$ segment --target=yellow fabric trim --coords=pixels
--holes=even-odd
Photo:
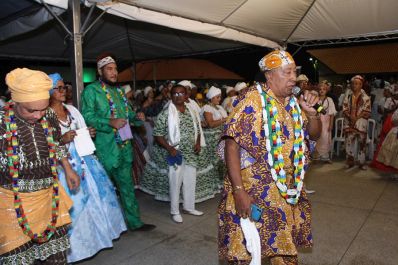
[[[0,189],[0,255],[8,252],[32,240],[24,234],[18,223],[14,207],[14,200],[13,191],[1,188]],[[20,195],[25,213],[28,219],[31,229],[33,233],[43,232],[49,222],[51,217],[52,187],[50,188],[34,192],[26,193],[20,193]],[[69,210],[72,206],[73,202],[69,197],[60,183],[59,185],[59,194],[60,198],[58,219],[56,225],[58,227],[71,223],[71,219],[69,215]]]

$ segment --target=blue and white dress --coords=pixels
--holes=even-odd
[[[120,234],[127,229],[124,221],[123,214],[116,195],[115,189],[102,165],[94,155],[89,155],[82,157],[79,156],[73,142],[68,145],[69,157],[69,161],[73,168],[81,178],[79,190],[75,191],[66,190],[73,201],[73,206],[70,212],[72,220],[71,228],[69,232],[71,248],[68,252],[67,258],[68,262],[76,262],[90,257],[94,255],[103,248],[113,247],[112,240],[119,238]],[[68,131],[86,127],[84,120],[79,111],[71,105],[64,105],[68,112],[68,120],[65,122],[59,121],[62,133],[63,134]],[[62,167],[58,167],[59,178],[64,187],[68,187],[66,183],[64,171]]]

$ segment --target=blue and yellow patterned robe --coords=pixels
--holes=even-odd
[[[240,147],[241,172],[244,188],[253,199],[255,203],[263,209],[262,218],[256,224],[261,240],[261,246],[262,258],[283,255],[297,255],[297,247],[312,247],[311,220],[311,206],[303,189],[298,203],[293,206],[287,203],[280,193],[271,175],[269,166],[267,162],[267,154],[263,126],[261,96],[255,87],[246,90],[234,103],[234,108],[226,123],[223,134],[223,138],[228,137],[233,138]],[[218,209],[219,219],[219,257],[230,261],[235,260],[245,261],[251,259],[250,253],[246,250],[244,237],[240,225],[240,218],[236,212],[230,179],[226,177],[224,181],[224,189],[221,202]],[[287,174],[287,183],[290,182],[293,169],[292,159],[293,153],[293,120],[288,98],[285,102],[277,104],[283,135],[282,139],[283,145],[282,151],[285,162],[285,170]],[[306,131],[307,119],[303,113],[306,150],[305,154],[308,161],[308,135]],[[275,98],[273,92],[264,86],[263,89],[271,96]],[[219,154],[223,156],[223,140],[219,146]]]

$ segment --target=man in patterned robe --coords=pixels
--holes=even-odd
[[[67,235],[67,228],[71,220],[68,212],[73,204],[58,181],[55,168],[56,164],[51,167],[52,162],[60,161],[65,170],[69,190],[73,190],[79,187],[79,177],[73,170],[68,162],[66,149],[61,144],[61,133],[55,113],[47,109],[49,102],[49,91],[52,87],[52,81],[45,73],[24,68],[18,68],[6,75],[6,83],[10,89],[13,102],[6,106],[0,114],[0,257],[0,264],[67,264],[66,251],[69,247],[69,241]],[[40,241],[32,234],[45,234],[49,225],[55,229]],[[8,153],[11,149],[16,156],[13,164],[17,172],[10,165],[10,157]],[[16,124],[16,140],[10,141],[9,134]],[[55,207],[58,195],[58,207]],[[25,216],[21,212],[22,208]]]
[[[259,260],[268,258],[272,264],[290,265],[298,263],[297,254],[297,247],[312,247],[311,222],[311,207],[301,182],[300,188],[296,187],[297,182],[293,176],[296,168],[293,162],[294,153],[293,149],[295,137],[295,116],[293,110],[297,110],[301,125],[302,145],[304,153],[301,157],[304,169],[307,167],[308,149],[308,138],[318,139],[321,126],[319,117],[312,107],[318,100],[317,96],[305,92],[298,102],[292,95],[292,89],[296,82],[296,67],[293,59],[290,54],[284,51],[273,51],[264,57],[259,63],[260,69],[265,74],[267,81],[245,90],[234,103],[234,108],[225,125],[222,140],[219,146],[220,155],[224,155],[229,175],[225,178],[223,195],[218,209],[219,217],[219,258],[227,261],[231,264],[249,264],[256,256]],[[262,106],[269,103],[261,97],[273,99],[275,103],[273,113],[277,110],[280,127],[278,140],[281,141],[281,154],[283,158],[284,164],[270,163],[265,136],[264,117],[272,117],[270,110]],[[247,238],[242,231],[245,222],[251,217],[251,207],[253,203],[263,210],[259,221],[248,223],[253,228],[251,234],[259,234],[259,242],[256,246],[252,245],[251,251],[258,249],[257,254],[248,251],[245,244],[251,238]],[[293,203],[288,200],[289,194],[285,197],[279,187],[283,182],[279,183],[273,178],[272,170],[281,170],[279,164],[286,173],[286,185],[288,190],[295,190],[298,197],[297,201]],[[273,123],[268,134],[277,133]],[[271,137],[271,145],[275,145]]]
[[[100,79],[91,84],[84,89],[81,97],[82,109],[82,114],[88,126],[95,128],[97,133],[95,138],[96,154],[117,188],[120,194],[121,203],[124,210],[126,222],[130,230],[137,230],[146,231],[154,229],[154,225],[145,224],[141,221],[139,207],[135,195],[134,186],[132,176],[132,165],[133,157],[131,139],[123,141],[120,137],[118,130],[125,126],[128,121],[131,125],[138,126],[142,125],[144,118],[143,113],[135,114],[128,103],[124,93],[117,85],[117,81],[118,73],[115,59],[110,54],[103,54],[98,58],[97,67]]]
[[[351,87],[352,93],[345,98],[343,104],[344,125],[346,156],[346,165],[348,169],[355,165],[355,161],[359,163],[359,168],[363,170],[367,170],[366,161],[366,141],[368,130],[368,122],[371,112],[371,100],[370,98],[363,89],[364,80],[362,76],[356,75],[351,80]]]

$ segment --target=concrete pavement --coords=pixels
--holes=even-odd
[[[299,257],[301,265],[398,265],[398,182],[391,180],[377,172],[370,169],[363,171],[355,167],[348,170],[344,168],[344,163],[341,161],[330,164],[317,163],[312,165],[305,180],[309,189],[314,189],[317,193],[309,195],[313,206],[313,227],[314,247],[310,250],[300,251]],[[149,232],[125,232],[119,240],[114,241],[114,248],[103,250],[91,259],[78,263],[84,265],[177,265],[219,265],[217,254],[217,220],[216,211],[220,197],[197,204],[198,209],[205,212],[205,216],[197,217],[183,214],[184,224],[175,224],[171,219],[169,213],[169,203],[155,201],[152,196],[137,191],[137,196],[140,203],[143,221],[157,225],[156,230]]]

